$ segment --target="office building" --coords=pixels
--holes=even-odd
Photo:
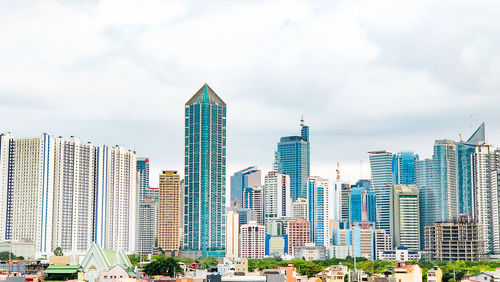
[[[180,212],[181,208],[180,203],[180,175],[175,171],[165,170],[159,176],[159,190],[158,213],[158,230],[157,234],[158,242],[158,247],[170,251],[179,251],[179,230]]]
[[[268,234],[272,236],[279,236],[287,234],[288,223],[293,219],[289,217],[283,217],[281,218],[271,219],[267,221],[266,226],[266,234]]]
[[[254,221],[253,221],[248,224],[246,224],[240,227],[240,256],[248,258],[263,258],[265,255],[265,226],[261,225]]]
[[[284,174],[280,174],[272,171],[265,176],[265,183],[263,188],[264,204],[263,202],[264,214],[264,220],[265,224],[268,220],[284,217],[290,217],[292,214],[292,203],[290,193],[290,177]]]
[[[378,229],[380,230],[375,230],[375,247],[376,259],[380,259],[378,256],[379,253],[383,251],[392,250],[393,246],[392,245],[392,238],[390,234],[384,230]]]
[[[378,259],[383,260],[395,261],[399,262],[412,261],[420,261],[421,257],[421,253],[418,251],[413,251],[402,245],[401,245],[392,250],[387,250],[381,251],[377,254]]]
[[[150,197],[148,187],[149,189],[149,158],[137,158],[137,175],[138,197],[138,202],[139,202],[143,201],[145,197]]]
[[[311,226],[311,242],[315,243],[318,246],[325,246],[329,245],[330,241],[329,214],[329,186],[328,179],[324,179],[316,176],[312,176],[309,178],[308,193],[308,206],[309,210],[308,213]]]
[[[398,246],[403,245],[411,250],[418,251],[420,248],[420,237],[419,230],[420,232],[419,211],[419,195],[418,188],[414,185],[402,185],[398,184],[393,186],[391,196],[391,204],[390,202],[391,212],[390,216],[391,222],[391,235],[393,239],[393,246]]]
[[[289,248],[288,245],[288,235],[284,234],[284,235],[273,236],[269,234],[266,234],[265,251],[265,255],[268,256],[281,256],[288,253]]]
[[[375,197],[373,192],[362,187],[352,187],[349,195],[348,202],[348,212],[349,216],[348,221],[350,226],[355,222],[367,222],[376,223],[376,206]]]
[[[257,221],[257,213],[254,211],[250,209],[246,208],[239,208],[237,210],[239,217],[239,226],[241,226],[245,224],[247,224],[251,221]]]
[[[425,227],[425,249],[430,255],[432,260],[442,260],[453,261],[457,260],[478,261],[484,259],[484,253],[483,242],[480,235],[480,226],[471,219],[473,218],[464,215],[453,221],[438,223]]]
[[[323,246],[317,246],[313,243],[307,243],[303,246],[298,246],[294,248],[294,255],[295,259],[302,259],[307,261],[322,260],[326,260],[326,248]]]
[[[90,248],[93,236],[94,204],[95,187],[94,183],[96,174],[95,166],[96,162],[96,149],[94,145],[82,141],[76,137],[66,138],[59,137],[53,138],[54,148],[54,195],[52,237],[52,246],[61,248],[63,252],[83,254]]]
[[[420,249],[424,249],[425,245],[424,234],[424,227],[436,223],[437,219],[439,205],[438,201],[439,197],[439,193],[437,181],[438,169],[436,162],[432,159],[416,160],[416,183],[419,193],[420,236]]]
[[[138,218],[141,218],[137,223],[137,253],[141,255],[145,255],[152,254],[156,246],[157,235],[158,208],[158,202],[155,201],[153,197],[147,197],[139,203],[138,210]]]
[[[289,249],[288,253],[294,256],[294,247],[304,246],[305,244],[310,242],[310,222],[302,219],[297,219],[289,222],[288,225],[288,243]]]
[[[371,181],[372,191],[374,192],[376,200],[376,209],[377,229],[383,229],[390,233],[390,197],[393,178],[392,173],[392,161],[393,155],[391,152],[383,151],[374,151],[369,153],[371,171]]]
[[[248,187],[261,186],[261,172],[256,166],[252,166],[241,170],[236,172],[230,179],[231,185],[231,206],[238,208],[242,207],[242,203],[243,193],[244,189]]]
[[[309,126],[304,125],[303,118],[301,121],[301,136],[292,136],[282,137],[278,143],[275,158],[274,169],[279,173],[285,174],[290,176],[290,185],[292,202],[299,198],[306,198],[307,194],[308,178],[310,174],[310,154],[309,131]]]
[[[433,158],[436,163],[437,168],[438,204],[438,208],[437,221],[448,221],[457,218],[458,212],[457,168],[457,150],[456,143],[451,140],[436,140],[434,146],[434,153]]]
[[[418,159],[418,155],[416,155],[412,152],[401,152],[393,155],[392,164],[392,168],[393,184],[415,184],[415,163]]]
[[[340,218],[341,222],[345,222],[345,223],[349,222],[349,198],[351,194],[351,185],[347,183],[343,183],[340,185],[341,189],[341,194],[340,192],[341,198],[341,207],[340,212],[341,210],[341,216]]]
[[[239,257],[239,216],[238,212],[229,209],[226,213],[226,257]]]
[[[184,210],[184,231],[183,250],[198,251],[205,257],[212,255],[221,256],[225,249],[225,211],[226,145],[226,105],[209,86],[205,83],[185,105],[185,187]]]
[[[295,219],[302,219],[307,220],[308,218],[308,213],[307,200],[304,198],[299,198],[292,203],[292,218]]]
[[[366,189],[367,190],[371,190],[371,181],[367,179],[360,179],[351,187],[361,187]]]
[[[52,222],[54,187],[54,152],[54,139],[45,133],[38,137],[30,138],[17,138],[5,136],[9,149],[9,165],[8,176],[2,175],[8,178],[6,187],[7,200],[6,215],[1,217],[6,217],[6,239],[18,240],[27,239],[33,241],[36,246],[36,257],[45,256],[53,251],[52,240]]]
[[[244,189],[243,198],[243,207],[251,210],[255,213],[256,217],[256,221],[260,224],[264,224],[264,199],[263,188],[260,186],[256,186],[252,187],[248,187]]]
[[[370,260],[374,260],[376,255],[375,242],[375,227],[373,223],[363,222],[356,222],[352,228],[335,228],[333,232],[333,244],[339,246],[351,246],[353,254],[357,257],[364,257]]]

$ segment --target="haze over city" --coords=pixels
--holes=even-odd
[[[0,12],[0,36],[5,44],[0,44],[0,92],[3,132],[10,131],[17,136],[37,136],[45,131],[56,136],[76,136],[96,144],[119,144],[136,151],[139,156],[151,157],[152,176],[166,168],[178,170],[183,175],[183,105],[206,81],[227,104],[228,176],[247,166],[256,165],[264,171],[269,171],[280,136],[299,135],[301,114],[310,127],[311,153],[311,175],[319,175],[333,179],[337,161],[341,164],[342,178],[351,181],[370,175],[367,152],[373,150],[411,150],[424,157],[431,157],[433,140],[447,138],[458,140],[460,133],[466,138],[485,120],[489,144],[500,143],[499,104],[500,41],[498,37],[500,4],[495,1],[468,2],[464,1],[268,1],[247,2],[243,1],[150,1],[143,3],[136,1],[40,1],[36,2],[11,1],[3,3]],[[151,177],[152,185],[157,185],[157,177]]]

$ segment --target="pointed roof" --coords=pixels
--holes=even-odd
[[[205,83],[186,103],[186,105],[189,105],[199,103],[211,103],[223,105],[226,105],[224,101],[219,97],[207,83]]]
[[[472,135],[465,143],[472,145],[482,145],[486,143],[485,136],[485,124],[484,121]]]

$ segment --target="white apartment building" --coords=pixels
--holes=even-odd
[[[290,177],[285,174],[280,174],[276,172],[272,171],[265,176],[264,193],[264,225],[268,220],[272,219],[284,217],[290,217],[292,213],[292,203],[290,191]]]
[[[8,133],[0,135],[0,208],[0,222],[6,224],[0,224],[0,241],[7,239],[11,236],[7,231],[7,227],[11,227],[6,223],[10,222],[11,210],[10,202],[12,189],[10,180],[11,168],[12,168],[11,164],[13,160],[11,157],[12,152],[11,148],[13,145],[13,134]]]
[[[259,225],[256,221],[252,221],[247,224],[240,226],[240,256],[248,258],[263,258],[265,255],[265,228],[263,225]]]
[[[60,137],[54,139],[54,152],[55,156],[54,165],[54,190],[53,231],[52,244],[53,247],[61,247],[64,252],[81,254],[86,252],[90,247],[93,240],[93,228],[94,210],[95,178],[96,174],[95,167],[96,150],[93,144],[82,142],[79,138],[72,137],[68,139]]]

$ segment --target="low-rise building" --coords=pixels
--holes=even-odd
[[[103,249],[95,243],[93,243],[87,253],[81,264],[84,274],[84,279],[90,282],[99,281],[111,281],[132,279],[137,277],[137,274],[134,270],[133,266],[125,252],[121,250],[115,251]]]
[[[352,245],[331,245],[326,247],[327,253],[327,257],[331,259],[331,258],[344,259],[349,256],[352,257]]]
[[[422,269],[417,265],[412,265],[406,264],[403,262],[399,262],[401,263],[397,263],[395,268],[394,269],[394,277],[396,281],[407,282],[422,282]]]
[[[35,258],[36,250],[36,244],[32,241],[27,239],[24,239],[20,240],[8,240],[0,241],[0,252],[10,252],[14,254],[15,256],[20,257],[24,257],[24,259],[33,259]]]
[[[294,252],[294,257],[297,259],[304,259],[308,261],[317,260],[325,260],[326,258],[326,251],[325,247],[319,246],[317,246],[313,243],[306,243],[305,246],[301,246],[295,247]]]
[[[427,271],[427,282],[442,282],[443,273],[439,266],[433,266],[432,268]]]
[[[421,257],[421,253],[417,251],[407,250],[409,249],[402,245],[393,250],[390,250],[380,251],[378,255],[378,259],[384,260],[397,261],[403,262],[406,261],[419,261]]]
[[[341,265],[334,265],[327,268],[323,271],[317,274],[316,277],[321,278],[321,281],[328,282],[343,282],[345,278],[345,276],[349,274],[349,269],[347,266],[343,265],[339,264]]]

